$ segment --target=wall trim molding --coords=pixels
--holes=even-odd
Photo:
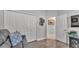
[[[28,39],[27,42],[29,42],[40,41],[46,39],[45,37],[41,37],[43,38],[33,39],[32,40]]]

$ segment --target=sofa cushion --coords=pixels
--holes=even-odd
[[[2,33],[0,31],[0,43],[1,45],[3,41],[4,43],[4,37]]]
[[[10,42],[9,41],[8,39],[0,48],[10,48],[11,46]]]
[[[6,41],[7,38],[10,32],[6,29],[1,29],[0,32],[0,44],[1,44],[5,41]]]
[[[4,40],[4,42],[9,35],[11,33],[6,29],[1,29],[0,32],[2,33],[4,37],[3,36]]]

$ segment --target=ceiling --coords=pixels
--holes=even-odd
[[[74,11],[76,10],[20,10],[18,11],[23,12],[27,13],[27,12],[35,14],[42,14],[46,13],[52,15],[50,14],[55,14],[59,15],[67,13]]]

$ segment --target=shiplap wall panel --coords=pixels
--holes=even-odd
[[[11,33],[12,32],[13,32],[17,30],[17,31],[21,32],[21,33],[26,35],[28,42],[36,40],[36,16],[26,14],[14,12],[10,11],[6,11],[5,25],[5,27],[9,29]]]
[[[2,29],[4,25],[4,14],[3,10],[0,10],[0,29]]]

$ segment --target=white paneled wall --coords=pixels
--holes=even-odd
[[[0,29],[2,29],[4,25],[3,26],[4,22],[4,14],[3,10],[0,10]]]
[[[17,30],[21,32],[22,34],[26,34],[26,35],[28,39],[28,41],[31,41],[37,39],[37,40],[41,40],[46,39],[47,29],[47,27],[46,23],[47,25],[46,12],[43,10],[9,10],[11,11],[5,10],[0,10],[0,29],[4,29],[3,28],[7,29],[11,32],[13,32]],[[40,26],[39,23],[39,18],[41,17],[45,18],[45,22],[44,26]]]
[[[28,42],[36,40],[36,16],[26,14],[17,12],[9,11],[5,11],[5,19],[3,20],[5,20],[4,24],[6,29],[7,27],[10,31],[11,32],[17,31],[16,30],[21,32],[21,33],[26,35],[27,36],[27,40]]]

